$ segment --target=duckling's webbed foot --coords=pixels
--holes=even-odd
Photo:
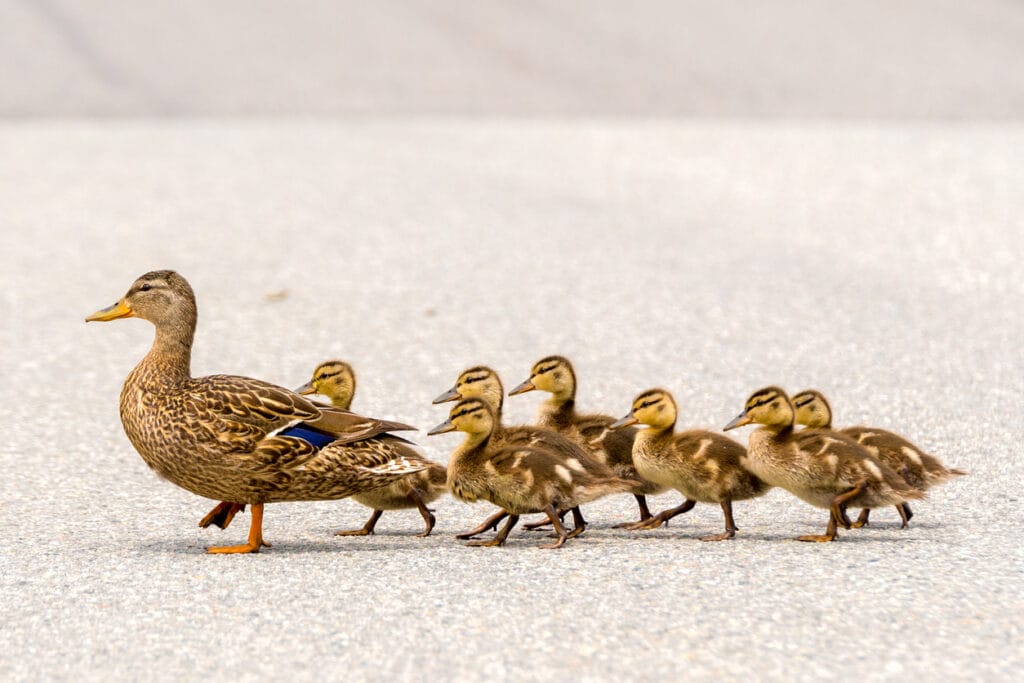
[[[686,498],[682,504],[676,507],[665,510],[651,517],[647,520],[640,521],[626,527],[625,528],[632,530],[646,530],[655,529],[663,525],[667,525],[668,521],[677,516],[692,510],[697,502]]]
[[[544,520],[524,525],[524,529],[531,531],[540,529],[551,525],[550,519],[544,519]],[[564,523],[564,519],[568,511],[566,509],[558,512],[559,520]]]
[[[466,546],[477,547],[498,547],[504,545],[512,529],[519,520],[519,515],[508,515],[502,512],[503,516],[507,515],[508,519],[506,523],[498,534],[490,540],[480,540],[470,541]]]
[[[831,511],[828,525],[826,530],[826,534],[822,535],[808,535],[797,537],[796,540],[804,542],[829,542],[834,541],[837,537],[837,518],[834,512]]]
[[[856,521],[853,522],[848,528],[861,528],[869,525],[870,508],[863,508]]]
[[[216,546],[207,548],[207,552],[213,554],[227,554],[258,553],[262,547],[271,547],[271,544],[264,541],[262,535],[263,503],[251,505],[251,521],[248,542],[245,544],[232,546]]]
[[[470,539],[483,533],[489,530],[497,530],[498,523],[508,515],[505,511],[500,511],[487,519],[479,526],[467,532],[461,533],[456,535],[456,539],[463,540]]]
[[[365,536],[374,534],[375,525],[384,512],[381,510],[374,510],[371,516],[361,529],[351,530],[340,530],[335,532],[334,535],[339,536]]]
[[[553,506],[549,505],[545,511],[551,521],[557,535],[557,541],[551,544],[546,544],[537,546],[542,549],[555,549],[561,547],[569,537],[556,512]]]
[[[199,523],[199,527],[206,528],[213,525],[225,530],[230,524],[235,515],[239,512],[245,512],[246,505],[242,504],[226,502],[221,502],[214,507]]]
[[[645,496],[638,494],[633,494],[636,500],[640,511],[640,519],[636,522],[624,522],[616,525],[612,528],[619,528],[632,529],[633,527],[651,519],[652,515],[647,504]],[[644,527],[636,527],[640,529]]]

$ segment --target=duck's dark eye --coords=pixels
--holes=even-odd
[[[151,285],[147,283],[148,284],[145,284],[140,287],[140,291],[144,291],[142,292],[148,291],[151,289]]]

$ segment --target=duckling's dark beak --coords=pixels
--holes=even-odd
[[[626,427],[637,423],[638,419],[634,417],[632,413],[630,413],[616,421],[609,426],[610,429],[618,429]]]
[[[134,312],[126,303],[123,298],[116,303],[106,308],[99,310],[85,318],[85,322],[96,321],[109,321],[121,318],[134,317]]]
[[[454,431],[456,428],[451,419],[449,419],[434,427],[428,433],[428,435],[435,435]],[[436,404],[438,401],[435,401]]]
[[[722,431],[726,431],[749,424],[754,421],[748,415],[746,411],[744,411],[726,425]]]
[[[528,379],[515,387],[507,393],[511,396],[529,392],[535,390],[536,388],[532,383],[531,379]]]
[[[434,404],[438,404],[458,400],[462,398],[462,397],[455,386],[446,392],[440,395],[431,402]]]
[[[312,380],[295,389],[294,392],[301,395],[308,395],[315,394],[316,390],[313,385]]]

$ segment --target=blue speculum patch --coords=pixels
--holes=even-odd
[[[307,425],[299,424],[279,432],[278,436],[288,436],[303,439],[318,449],[324,447],[334,441],[338,437],[318,430]]]

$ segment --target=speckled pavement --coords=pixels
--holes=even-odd
[[[395,119],[390,121],[0,123],[0,281],[4,438],[0,440],[0,679],[142,679],[559,680],[722,678],[893,680],[1011,680],[1021,671],[1024,618],[1021,497],[1022,353],[1024,127],[1010,124],[789,124]],[[637,391],[661,384],[676,393],[683,425],[721,427],[738,412],[750,391],[770,383],[827,391],[838,424],[869,423],[894,429],[970,475],[934,490],[905,531],[891,510],[877,511],[868,530],[844,532],[835,544],[800,544],[789,539],[823,529],[827,516],[781,491],[735,506],[739,536],[732,542],[700,543],[695,538],[721,529],[720,510],[703,505],[663,530],[637,534],[610,528],[636,512],[631,497],[608,498],[586,508],[593,527],[559,551],[538,551],[541,535],[518,530],[505,549],[467,548],[452,538],[491,509],[439,500],[435,535],[422,540],[417,512],[386,513],[371,538],[334,538],[332,530],[361,525],[369,511],[350,501],[267,506],[265,533],[273,547],[256,556],[207,556],[203,546],[244,539],[248,514],[223,533],[195,526],[210,504],[158,479],[133,452],[118,423],[120,382],[151,344],[151,327],[139,320],[85,325],[83,316],[116,300],[139,273],[173,267],[191,280],[201,311],[192,370],[251,375],[288,386],[301,384],[320,359],[346,357],[360,373],[356,410],[417,424],[425,453],[443,462],[459,436],[425,437],[446,411],[429,403],[469,364],[489,363],[513,386],[543,354],[563,353],[577,363],[581,408],[622,415]],[[511,421],[531,420],[539,397],[532,393],[506,402]],[[678,503],[669,493],[653,500],[656,509]]]

